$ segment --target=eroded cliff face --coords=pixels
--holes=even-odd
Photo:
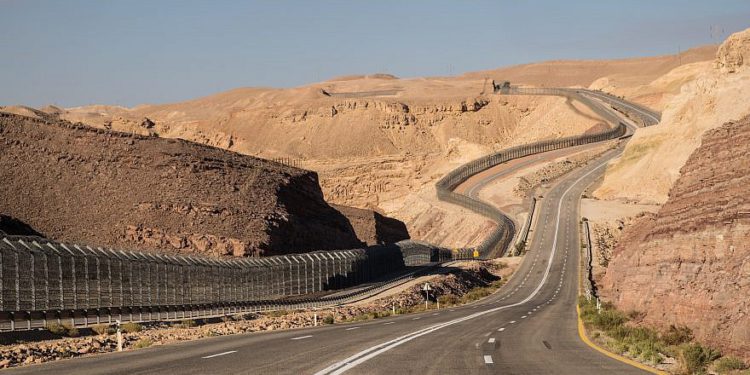
[[[636,310],[646,313],[645,322],[659,326],[684,325],[692,328],[699,340],[750,360],[750,115],[737,122],[731,122],[706,133],[699,148],[692,153],[671,190],[667,201],[656,215],[647,215],[626,231],[624,237],[616,249],[601,285],[602,295],[624,310]]]
[[[0,207],[0,213],[11,217],[2,221],[4,230],[21,229],[38,232],[52,240],[173,253],[199,253],[216,256],[241,256],[295,253],[313,250],[353,248],[362,246],[352,222],[325,202],[316,173],[187,141],[135,135],[93,128],[64,121],[39,120],[11,114],[0,114]],[[378,222],[374,218],[368,222],[357,220],[358,230],[365,231],[372,226],[367,242],[381,242],[375,229]]]

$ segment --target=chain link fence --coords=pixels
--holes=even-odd
[[[109,321],[116,315],[125,320],[143,321],[168,318],[219,315],[236,311],[252,311],[303,297],[308,301],[325,301],[328,291],[343,289],[373,281],[386,275],[403,272],[409,268],[445,261],[450,254],[447,250],[421,243],[405,241],[396,244],[349,250],[321,251],[299,254],[258,258],[223,259],[189,256],[178,256],[126,251],[54,242],[39,237],[3,236],[0,240],[0,330],[15,330],[19,317],[30,329],[33,321],[68,318],[75,325],[85,325],[105,319]]]

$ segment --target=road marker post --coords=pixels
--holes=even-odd
[[[121,329],[121,321],[118,319],[115,324],[116,324],[116,331],[117,347],[117,351],[119,352],[123,351],[123,339]]]
[[[422,289],[425,293],[426,297],[425,298],[425,310],[428,310],[429,294],[430,291],[432,290],[430,284],[427,282],[426,281]]]

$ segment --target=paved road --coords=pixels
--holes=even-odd
[[[605,103],[623,108],[636,113],[646,121],[645,126],[650,126],[658,124],[661,119],[661,114],[637,104],[629,102],[623,99],[621,99],[613,95],[594,90],[579,89],[579,93],[599,100]]]
[[[603,355],[587,347],[578,337],[575,308],[579,279],[580,245],[578,226],[578,208],[581,192],[603,173],[606,162],[622,152],[622,146],[606,153],[586,166],[567,175],[556,184],[541,202],[538,225],[533,234],[529,252],[516,274],[501,291],[476,304],[361,323],[284,331],[219,337],[122,353],[115,353],[9,370],[9,374],[232,374],[333,374],[345,372],[353,374],[444,374],[449,373],[488,374],[635,374],[643,371]]]

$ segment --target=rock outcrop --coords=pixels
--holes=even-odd
[[[0,113],[0,206],[0,211],[26,226],[12,225],[13,228],[31,228],[54,240],[133,249],[186,253],[193,252],[217,256],[244,256],[302,252],[313,250],[363,247],[349,219],[325,202],[316,173],[187,141],[120,133],[62,121],[50,121]],[[379,243],[378,232],[366,240]],[[144,127],[149,127],[149,121],[143,120]]]
[[[645,312],[645,322],[660,326],[685,325],[692,329],[699,340],[750,360],[750,246],[750,115],[737,122],[731,122],[706,133],[699,148],[694,151],[681,171],[681,176],[670,191],[668,200],[656,215],[647,215],[637,221],[636,225],[628,229],[616,249],[601,285],[602,294],[620,309]]]
[[[409,234],[405,224],[400,221],[383,215],[375,211],[344,206],[336,205],[331,205],[337,210],[347,217],[352,225],[358,238],[370,246],[382,244],[393,243],[403,240],[409,239]]]
[[[746,31],[740,33],[736,33],[730,36],[720,47],[717,53],[716,67],[728,73],[734,73],[743,66],[750,65],[750,32]]]

